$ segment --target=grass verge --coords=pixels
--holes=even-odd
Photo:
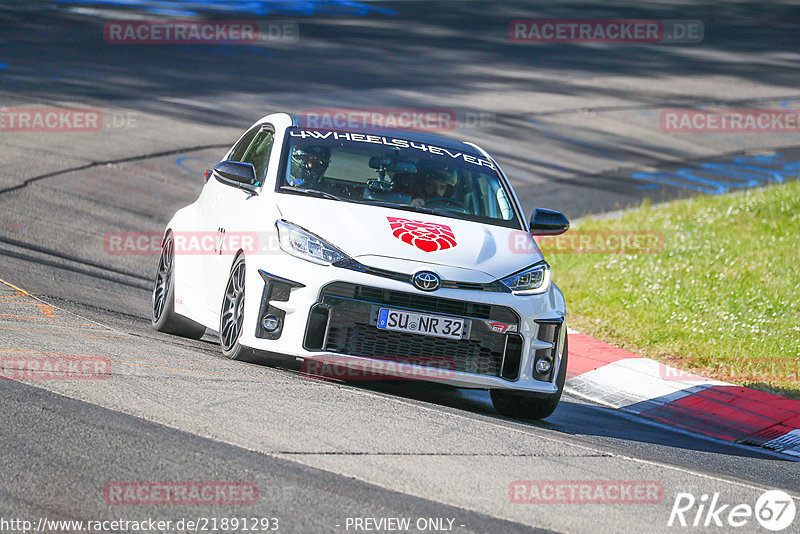
[[[616,219],[584,219],[558,241],[540,243],[553,270],[556,282],[566,295],[570,326],[589,335],[690,372],[794,398],[800,400],[800,180],[725,196],[700,196],[652,208],[646,203]],[[664,239],[660,253],[651,238],[642,248],[621,249],[613,244],[631,232],[649,232]],[[606,239],[605,253],[582,253],[568,250],[584,236],[590,236],[582,244],[598,243],[599,237]],[[586,250],[598,250],[597,246],[578,246]]]

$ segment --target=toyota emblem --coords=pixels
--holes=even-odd
[[[429,271],[420,271],[413,276],[412,281],[414,286],[423,291],[434,291],[438,289],[441,281],[438,275]]]

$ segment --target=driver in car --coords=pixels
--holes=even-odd
[[[458,180],[455,170],[448,166],[440,163],[428,160],[421,160],[417,165],[417,175],[418,185],[421,181],[421,191],[420,198],[414,198],[411,202],[411,206],[423,206],[428,202],[440,198],[452,199]]]
[[[289,185],[295,187],[312,188],[318,186],[322,180],[330,162],[331,152],[328,147],[314,146],[309,147],[295,148],[292,153],[291,160],[291,167],[289,179]]]

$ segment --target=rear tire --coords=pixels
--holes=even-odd
[[[151,308],[151,325],[158,331],[194,339],[202,338],[206,330],[204,326],[174,312],[174,241],[171,232],[168,232],[163,244],[152,295]]]
[[[568,350],[567,341],[565,337],[562,359],[556,382],[558,389],[557,393],[544,398],[539,398],[516,393],[506,390],[491,390],[490,394],[493,405],[499,414],[517,419],[543,419],[549,417],[557,407],[564,389],[568,356]]]
[[[240,254],[235,260],[228,279],[220,313],[219,341],[223,354],[230,359],[257,363],[258,359],[253,349],[240,345],[240,339],[244,321],[245,275],[245,256]]]

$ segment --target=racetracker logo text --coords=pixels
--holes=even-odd
[[[91,132],[100,130],[103,126],[102,114],[99,110],[91,108],[50,108],[28,107],[11,108],[3,107],[0,111],[0,131],[5,132]]]
[[[456,116],[454,111],[450,109],[375,108],[375,109],[320,108],[304,110],[299,117],[299,123],[302,127],[329,129],[357,129],[363,131],[368,131],[381,128],[439,132],[444,131],[452,131],[456,126]]]
[[[161,20],[137,21],[120,20],[107,22],[104,26],[104,40],[110,44],[252,44],[261,41],[280,44],[289,44],[297,42],[299,38],[299,27],[296,22],[290,21],[259,23],[251,21],[207,21]]]
[[[511,21],[509,25],[509,39],[515,43],[697,43],[703,40],[704,26],[700,20],[659,20],[625,19],[528,19]]]
[[[200,231],[198,232],[173,232],[174,251],[175,255],[231,255],[236,253],[240,250],[247,254],[266,253],[280,250],[276,236],[261,234],[261,240],[258,232],[214,232]],[[160,232],[122,232],[107,232],[104,237],[104,248],[106,253],[112,255],[155,255],[160,254],[164,235]]]
[[[789,133],[793,134],[800,133],[800,110],[738,109],[699,110],[693,109],[670,109],[660,112],[660,126],[662,131],[668,133]]]
[[[111,361],[103,357],[91,357],[83,356],[79,357],[53,356],[38,355],[30,356],[3,356],[0,360],[0,378],[11,380],[86,380],[107,379],[111,374]]]
[[[515,231],[510,233],[508,245],[511,252],[519,254],[527,254],[535,251],[534,241],[543,254],[650,254],[663,252],[664,242],[661,232],[650,231],[618,230],[605,230],[603,231],[571,231],[565,234],[556,236],[540,236],[532,237],[529,232]]]
[[[106,483],[103,491],[105,502],[110,505],[248,505],[255,504],[259,498],[258,486],[252,482],[197,482],[193,481],[175,482],[151,482],[143,481],[115,482]]]
[[[662,502],[664,495],[663,485],[659,481],[645,480],[522,480],[512,482],[509,487],[509,500],[515,504],[652,504]]]
[[[455,363],[454,358],[429,356],[424,358],[404,358],[402,362],[364,360],[332,356],[321,359],[304,359],[301,365],[301,373],[305,378],[350,381],[386,381],[432,379],[439,380],[454,377]]]

